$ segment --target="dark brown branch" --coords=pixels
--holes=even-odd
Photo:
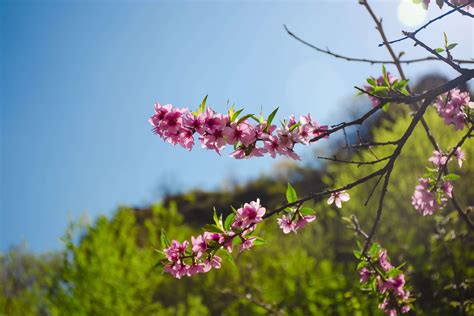
[[[351,57],[332,52],[329,48],[324,49],[316,46],[304,40],[300,37],[296,35],[291,31],[290,31],[286,25],[284,25],[285,31],[292,37],[303,44],[319,52],[332,56],[336,58],[341,59],[352,62],[362,62],[372,64],[394,64],[394,60],[376,60],[363,58]],[[410,64],[419,62],[430,61],[438,61],[437,57],[427,56],[427,57],[412,59],[401,60],[398,62],[405,64]],[[454,61],[458,63],[474,64],[474,60],[455,59]]]
[[[471,0],[465,4],[457,7],[429,21],[411,33],[415,35],[419,32],[434,22],[439,20],[443,18],[448,15],[449,15],[470,4],[474,2],[474,0]],[[379,47],[389,44],[391,44],[399,42],[407,39],[410,37],[406,35],[407,32],[403,32],[405,36],[396,40],[390,41],[388,43],[385,39],[383,43],[379,44]]]
[[[461,14],[469,17],[474,18],[474,15],[468,12],[461,9],[461,7],[459,7],[453,4],[447,0],[445,0],[444,3],[449,6],[453,8]]]
[[[340,163],[355,164],[356,164],[360,167],[362,165],[371,165],[376,164],[383,161],[390,159],[391,156],[388,156],[374,160],[370,161],[362,161],[344,160],[338,159],[336,156],[332,157],[323,157],[319,156],[316,158],[324,160],[328,160]]]
[[[416,45],[418,45],[422,47],[429,52],[435,56],[439,59],[443,61],[454,69],[460,73],[464,73],[468,70],[461,67],[450,59],[444,57],[434,50],[418,39],[416,38],[415,33],[405,32],[402,33],[406,35],[406,36],[414,41]]]
[[[453,188],[451,201],[452,201],[454,207],[463,220],[464,220],[471,230],[474,230],[474,224],[467,213],[467,212],[464,211],[457,200],[454,193],[454,189]]]
[[[379,202],[377,210],[375,219],[371,229],[368,235],[368,238],[363,250],[363,255],[367,251],[370,241],[373,236],[374,235],[381,217],[383,209],[384,201],[388,188],[390,177],[392,171],[396,160],[400,154],[403,148],[414,129],[423,116],[427,108],[431,103],[433,99],[425,99],[422,105],[415,115],[407,129],[403,135],[400,139],[399,143],[390,159],[384,168],[386,171],[385,177],[380,195]]]

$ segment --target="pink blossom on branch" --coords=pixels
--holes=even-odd
[[[191,112],[186,108],[175,108],[170,104],[163,106],[158,103],[155,106],[155,114],[148,120],[153,127],[153,132],[167,142],[173,145],[177,144],[186,149],[191,150],[195,143],[194,134],[198,133],[198,139],[201,143],[202,148],[213,150],[220,154],[228,144],[234,146],[234,151],[229,155],[237,159],[243,159],[263,156],[267,154],[274,158],[278,155],[285,156],[295,160],[301,160],[294,150],[296,144],[310,145],[312,139],[327,131],[327,126],[320,126],[311,118],[310,114],[300,117],[298,123],[292,115],[288,122],[282,123],[282,127],[278,128],[270,122],[273,118],[276,110],[269,117],[269,122],[260,118],[259,120],[252,115],[243,116],[240,120],[237,116],[240,112],[235,115],[231,112],[227,115],[218,113],[210,108],[200,107],[200,113]],[[257,121],[252,124],[251,119]]]
[[[338,191],[331,194],[327,201],[328,204],[330,205],[334,203],[338,208],[341,208],[342,206],[342,202],[346,202],[350,200],[350,195],[344,190],[340,191]]]
[[[441,96],[436,99],[435,105],[438,111],[438,113],[444,120],[445,124],[449,125],[453,125],[455,130],[460,130],[464,128],[467,123],[467,114],[470,107],[470,96],[468,92],[462,92],[458,89],[453,89]]]

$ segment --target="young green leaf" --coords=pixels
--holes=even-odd
[[[227,250],[223,249],[221,250],[220,250],[218,254],[222,256],[225,260],[229,262],[234,266],[236,266],[234,259]]]
[[[286,196],[288,203],[292,203],[296,201],[297,199],[297,194],[295,190],[291,185],[292,184],[288,183],[287,191],[286,192]]]
[[[265,126],[264,132],[267,133],[276,114],[279,109],[278,107],[273,111],[271,112],[267,119],[266,128]]]
[[[447,50],[451,50],[457,46],[459,44],[455,43],[451,43],[453,44],[449,44],[446,48]]]
[[[211,232],[220,233],[224,232],[221,228],[216,225],[212,224],[207,224],[202,228],[206,231]]]
[[[231,213],[231,214],[227,216],[224,223],[224,227],[227,232],[229,230],[231,225],[233,222],[235,217],[235,213]]]
[[[198,113],[203,113],[205,111],[207,99],[208,97],[208,95],[206,95],[200,105],[198,111]]]
[[[266,241],[260,237],[256,237],[256,238],[253,243],[253,245],[258,246],[258,245],[262,245],[266,243]]]
[[[301,214],[305,216],[306,215],[310,215],[314,214],[314,210],[312,208],[306,207],[304,207],[299,210]]]
[[[169,247],[170,243],[167,237],[165,230],[163,228],[161,229],[160,238],[161,245],[164,249],[165,248]]]

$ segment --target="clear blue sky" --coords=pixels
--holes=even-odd
[[[191,153],[168,145],[152,134],[146,119],[152,114],[155,101],[194,108],[207,93],[211,107],[225,112],[227,99],[256,113],[262,108],[267,112],[280,105],[282,115],[311,112],[320,123],[333,123],[345,117],[348,105],[354,93],[352,86],[364,84],[366,76],[380,73],[380,66],[349,63],[316,53],[293,40],[284,31],[282,25],[286,24],[296,33],[316,44],[355,56],[387,58],[385,50],[377,47],[379,38],[365,12],[355,1],[266,2],[122,1],[2,1],[0,5],[1,40],[0,63],[0,139],[1,143],[0,188],[0,251],[26,240],[33,251],[41,251],[61,248],[60,238],[69,219],[76,219],[85,212],[92,218],[100,214],[110,214],[119,205],[145,205],[159,198],[159,187],[163,185],[182,190],[196,187],[212,189],[220,186],[224,179],[230,177],[241,180],[269,171],[274,162],[271,158],[237,161],[196,147]],[[442,31],[446,30],[452,41],[462,43],[455,49],[461,57],[473,57],[473,27],[458,17],[451,17],[421,35],[425,41],[442,44]],[[398,1],[376,1],[373,9],[383,15],[389,38],[397,37],[403,28],[395,15]],[[407,67],[408,76],[415,78],[429,71],[440,71],[447,68],[434,62]],[[424,56],[424,52],[407,43],[396,46],[404,49],[409,57]],[[441,12],[433,7],[431,17]]]

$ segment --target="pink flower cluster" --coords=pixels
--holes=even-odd
[[[162,262],[165,272],[171,273],[174,277],[179,279],[184,276],[191,276],[200,273],[204,273],[209,271],[213,268],[218,269],[221,267],[221,258],[215,254],[220,249],[225,249],[224,251],[232,252],[236,239],[239,240],[240,246],[239,250],[243,251],[252,247],[257,239],[257,236],[250,236],[257,224],[261,222],[262,218],[266,211],[260,204],[259,200],[248,203],[245,203],[243,207],[237,210],[235,214],[229,216],[233,216],[233,222],[229,224],[228,230],[224,228],[221,222],[218,226],[214,226],[219,232],[206,232],[196,237],[191,237],[191,245],[187,240],[182,243],[175,240],[172,241],[170,246],[164,249],[166,257]]]
[[[331,194],[327,201],[328,204],[330,205],[334,203],[338,208],[341,208],[342,206],[342,202],[346,202],[350,200],[350,195],[344,190],[340,191],[338,191]]]
[[[198,138],[204,148],[216,151],[219,155],[226,145],[232,145],[235,150],[231,153],[232,157],[239,159],[262,156],[267,154],[274,158],[278,155],[286,156],[296,160],[301,159],[294,151],[294,145],[298,143],[308,145],[314,137],[321,135],[327,130],[327,126],[320,126],[311,118],[310,114],[301,117],[298,123],[292,115],[288,122],[284,123],[280,129],[271,124],[267,129],[267,121],[261,120],[255,124],[251,124],[249,120],[250,116],[238,120],[237,117],[217,113],[209,107],[200,113],[194,113],[185,108],[175,108],[169,104],[163,106],[157,102],[154,107],[155,113],[149,120],[153,127],[153,131],[163,139],[174,145],[178,144],[186,149],[191,150],[195,144],[194,133],[200,134]]]
[[[375,82],[377,86],[384,86],[386,85],[383,74],[375,80],[375,78],[371,77]],[[380,103],[380,101],[377,97],[369,95],[368,95],[373,107],[377,107]],[[390,74],[390,72],[386,73],[389,84],[390,87],[398,78]],[[374,88],[375,87],[368,85],[364,85],[365,91],[366,91],[373,94],[375,93]]]
[[[412,197],[412,204],[416,210],[420,212],[423,216],[432,215],[435,211],[444,207],[447,200],[447,197],[452,198],[453,185],[451,181],[439,177],[438,173],[442,171],[444,167],[448,162],[448,155],[442,152],[435,150],[429,160],[436,168],[437,172],[432,172],[429,177],[420,177],[418,181],[419,182]],[[459,167],[462,167],[463,161],[465,159],[465,155],[461,148],[456,148],[453,155],[456,159]]]
[[[402,313],[406,313],[410,310],[410,306],[408,305],[410,297],[410,292],[404,288],[405,284],[405,277],[403,273],[394,268],[388,259],[387,251],[381,249],[379,252],[378,257],[374,265],[368,265],[359,269],[360,282],[365,284],[375,279],[377,292],[383,295],[384,299],[378,306],[382,311],[391,316],[397,315],[397,305]],[[377,263],[380,269],[379,272],[373,267]]]
[[[470,101],[470,96],[468,92],[462,92],[458,89],[453,89],[447,93],[437,98],[435,105],[437,109],[438,113],[444,120],[445,124],[449,125],[453,125],[455,130],[460,130],[464,128],[467,122],[467,117],[468,109],[473,108],[473,104]]]
[[[297,233],[297,230],[303,228],[306,224],[311,222],[316,219],[316,215],[305,215],[301,214],[298,210],[294,210],[294,211],[277,219],[277,222],[279,226],[283,231],[284,234],[288,234],[291,232]]]

